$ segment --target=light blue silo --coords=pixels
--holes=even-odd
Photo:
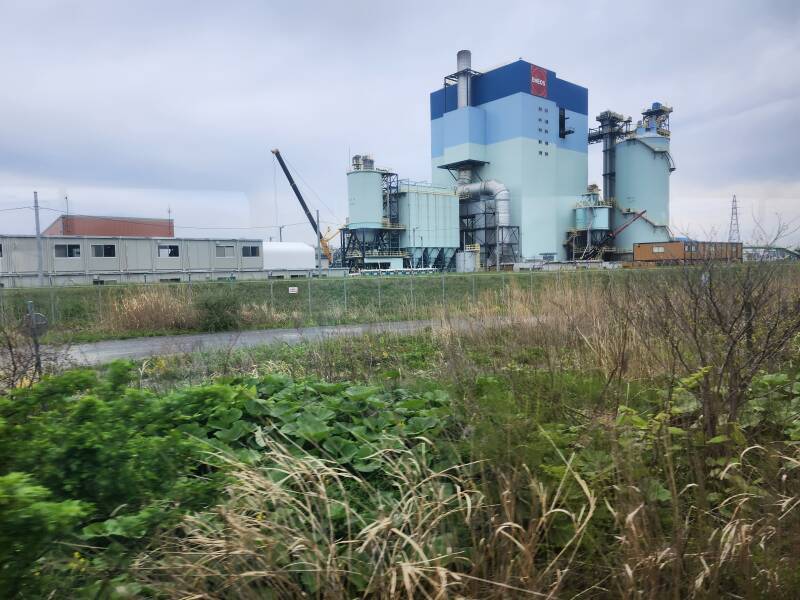
[[[601,230],[609,230],[611,219],[610,213],[612,208],[608,206],[580,206],[575,209],[575,229],[580,230],[590,229],[594,231]]]
[[[353,229],[362,228],[381,228],[383,219],[383,204],[382,175],[380,171],[374,170],[354,170],[347,173],[348,193],[349,227]]]
[[[632,219],[635,214],[646,211],[644,215],[618,234],[614,245],[621,250],[632,250],[633,243],[666,241],[670,239],[669,224],[669,177],[675,166],[669,151],[670,143],[668,121],[654,117],[648,118],[651,113],[655,115],[669,114],[672,109],[655,102],[652,108],[643,113],[644,119],[631,136],[616,144],[616,207],[613,225],[618,228]]]

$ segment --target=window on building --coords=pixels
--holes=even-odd
[[[117,280],[111,279],[93,279],[93,282],[92,280],[93,285],[112,285],[117,283]]]
[[[545,108],[544,111],[545,112],[547,113],[548,112],[548,108]]]
[[[542,128],[538,128],[538,131],[541,132],[542,132]]]
[[[0,258],[4,257],[3,256],[3,246],[4,245],[0,244]]]
[[[542,144],[542,140],[539,140],[538,143],[541,144]]]
[[[180,283],[182,279],[178,278],[163,278],[159,279],[159,282],[164,283]]]
[[[242,247],[242,257],[259,257],[261,248],[258,246],[253,246],[247,245]]]
[[[538,109],[541,113],[542,110],[542,107],[540,106],[539,105]]]
[[[544,153],[545,156],[549,156],[549,153],[547,152]]]
[[[216,245],[216,258],[227,258],[235,256],[234,245]]]
[[[549,141],[545,141],[545,145],[549,145]]]
[[[55,244],[54,250],[56,258],[75,258],[80,257],[80,244]]]
[[[550,130],[546,129],[545,128],[544,133],[549,133],[549,131]]]
[[[543,153],[540,149],[539,154],[540,155],[544,154]]]
[[[158,257],[160,258],[179,257],[180,255],[179,245],[159,244],[158,247]]]
[[[654,254],[659,253],[663,253],[665,252],[665,248],[662,246],[653,246],[652,251]]]
[[[549,121],[548,119],[544,119],[546,120],[544,121],[546,124],[550,122]]]
[[[116,246],[113,244],[92,244],[92,256],[97,258],[100,257],[116,257]]]

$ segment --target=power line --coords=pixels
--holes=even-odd
[[[328,211],[334,219],[339,219],[338,215],[334,213],[330,207],[325,203],[319,195],[309,183],[304,179],[302,175],[292,163],[284,157],[284,159],[298,177],[304,184],[312,193],[316,198]]]

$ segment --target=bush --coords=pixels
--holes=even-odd
[[[420,393],[308,380],[297,382],[282,376],[250,377],[187,388],[165,395],[129,387],[135,372],[131,364],[122,362],[112,363],[101,377],[89,370],[74,370],[0,397],[0,564],[12,563],[10,570],[0,569],[0,597],[15,597],[1,590],[16,589],[21,597],[41,597],[31,591],[40,577],[47,580],[55,597],[75,597],[118,574],[150,541],[156,531],[174,526],[185,514],[209,509],[221,500],[221,493],[229,481],[229,461],[254,462],[277,440],[290,443],[292,447],[332,461],[386,492],[388,485],[375,454],[389,447],[398,452],[419,444],[418,436],[437,438],[448,422],[448,396],[440,391]],[[81,543],[81,564],[70,568],[70,543]],[[90,597],[107,597],[97,591]]]
[[[239,298],[225,287],[220,286],[219,288],[204,289],[196,296],[194,303],[198,311],[200,328],[205,331],[213,332],[229,330],[237,328],[241,321],[242,306]]]

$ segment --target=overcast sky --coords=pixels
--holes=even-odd
[[[314,237],[269,151],[277,146],[300,176],[308,201],[332,227],[346,218],[346,171],[349,153],[369,152],[404,178],[430,180],[429,95],[455,67],[455,53],[462,48],[472,49],[474,69],[482,71],[520,57],[555,71],[560,77],[589,88],[590,119],[606,107],[635,117],[653,99],[672,104],[673,153],[678,169],[672,174],[672,225],[676,231],[702,237],[726,238],[732,193],[740,198],[742,235],[752,239],[756,220],[772,231],[777,220],[800,222],[800,0],[675,1],[659,5],[639,1],[401,2],[145,1],[0,1],[0,233],[32,233],[33,212],[4,210],[31,205],[33,189],[39,190],[45,224],[65,208],[64,195],[69,194],[71,213],[159,217],[172,210],[179,236],[277,237],[276,224],[286,224],[284,239],[310,241]],[[599,147],[590,150],[590,181],[602,182]],[[797,232],[786,243],[800,243]]]

